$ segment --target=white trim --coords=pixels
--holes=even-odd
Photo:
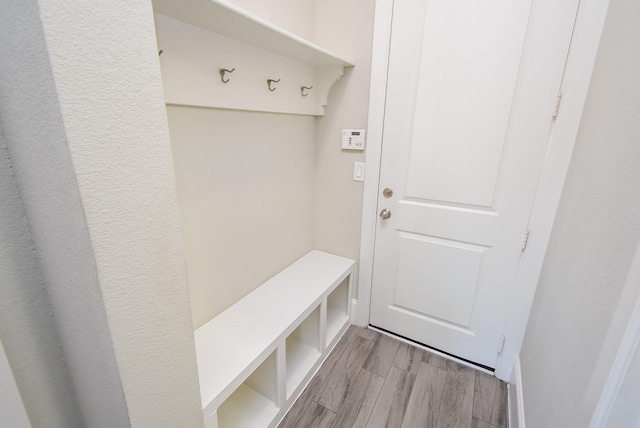
[[[504,349],[497,361],[496,376],[503,380],[507,379],[512,370],[516,355],[520,353],[529,316],[542,267],[570,161],[589,87],[591,77],[608,8],[609,0],[581,0],[579,8],[562,86],[563,97],[561,110],[549,142],[549,146],[530,219],[529,228],[531,232],[527,249],[521,260],[514,286],[510,309],[505,325],[504,334],[507,338]]]
[[[381,156],[383,127],[386,93],[387,70],[388,64],[393,0],[377,0],[375,10],[370,91],[367,136],[367,146],[365,156],[365,176],[363,202],[359,266],[358,285],[358,305],[353,313],[352,318],[354,324],[364,326],[369,325],[369,312],[370,304],[377,211],[377,198]]]
[[[514,358],[513,371],[512,375],[513,379],[513,383],[509,384],[508,405],[509,427],[512,428],[525,428],[524,398],[522,377],[520,359],[518,354]]]
[[[588,91],[591,76],[607,11],[609,0],[581,0],[563,81],[563,104],[549,143],[549,148],[532,210],[529,227],[531,233],[527,250],[521,260],[511,299],[511,306],[505,323],[504,334],[507,338],[503,352],[499,356],[496,366],[496,376],[505,381],[512,372],[515,358],[520,352],[529,315],[565,179]],[[361,247],[359,265],[358,304],[353,316],[353,323],[363,326],[368,324],[369,318],[377,210],[377,202],[382,146],[382,139],[393,0],[377,0],[375,14],[368,126],[368,139],[362,216]]]

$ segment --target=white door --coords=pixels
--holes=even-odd
[[[394,0],[378,201],[378,212],[391,214],[388,219],[379,218],[376,234],[370,324],[489,368],[495,367],[510,296],[522,250],[528,218],[552,126],[554,108],[560,85],[579,0]]]

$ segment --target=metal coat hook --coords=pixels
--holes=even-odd
[[[268,87],[270,91],[273,91],[277,88],[270,86],[274,83],[276,83],[280,82],[281,79],[273,80],[275,79],[268,79],[267,81]]]
[[[163,54],[163,50],[161,50],[163,49],[159,50],[158,54],[159,56]]]
[[[305,97],[309,94],[304,91],[306,91],[310,90],[314,87],[312,86],[309,87],[303,86],[300,87],[302,97]]]
[[[220,76],[223,83],[227,83],[229,82],[229,78],[225,80],[225,74],[228,73],[232,73],[235,71],[235,67],[230,70],[222,68],[220,68],[219,71]]]

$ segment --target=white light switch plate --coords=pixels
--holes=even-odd
[[[354,166],[353,179],[355,181],[359,181],[363,182],[364,181],[365,173],[365,163],[363,162],[354,162]]]

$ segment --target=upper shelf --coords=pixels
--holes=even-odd
[[[315,66],[325,66],[329,65],[348,66],[354,66],[354,61],[333,53],[281,28],[277,27],[270,23],[222,0],[152,0],[155,12],[221,35],[288,58]]]

